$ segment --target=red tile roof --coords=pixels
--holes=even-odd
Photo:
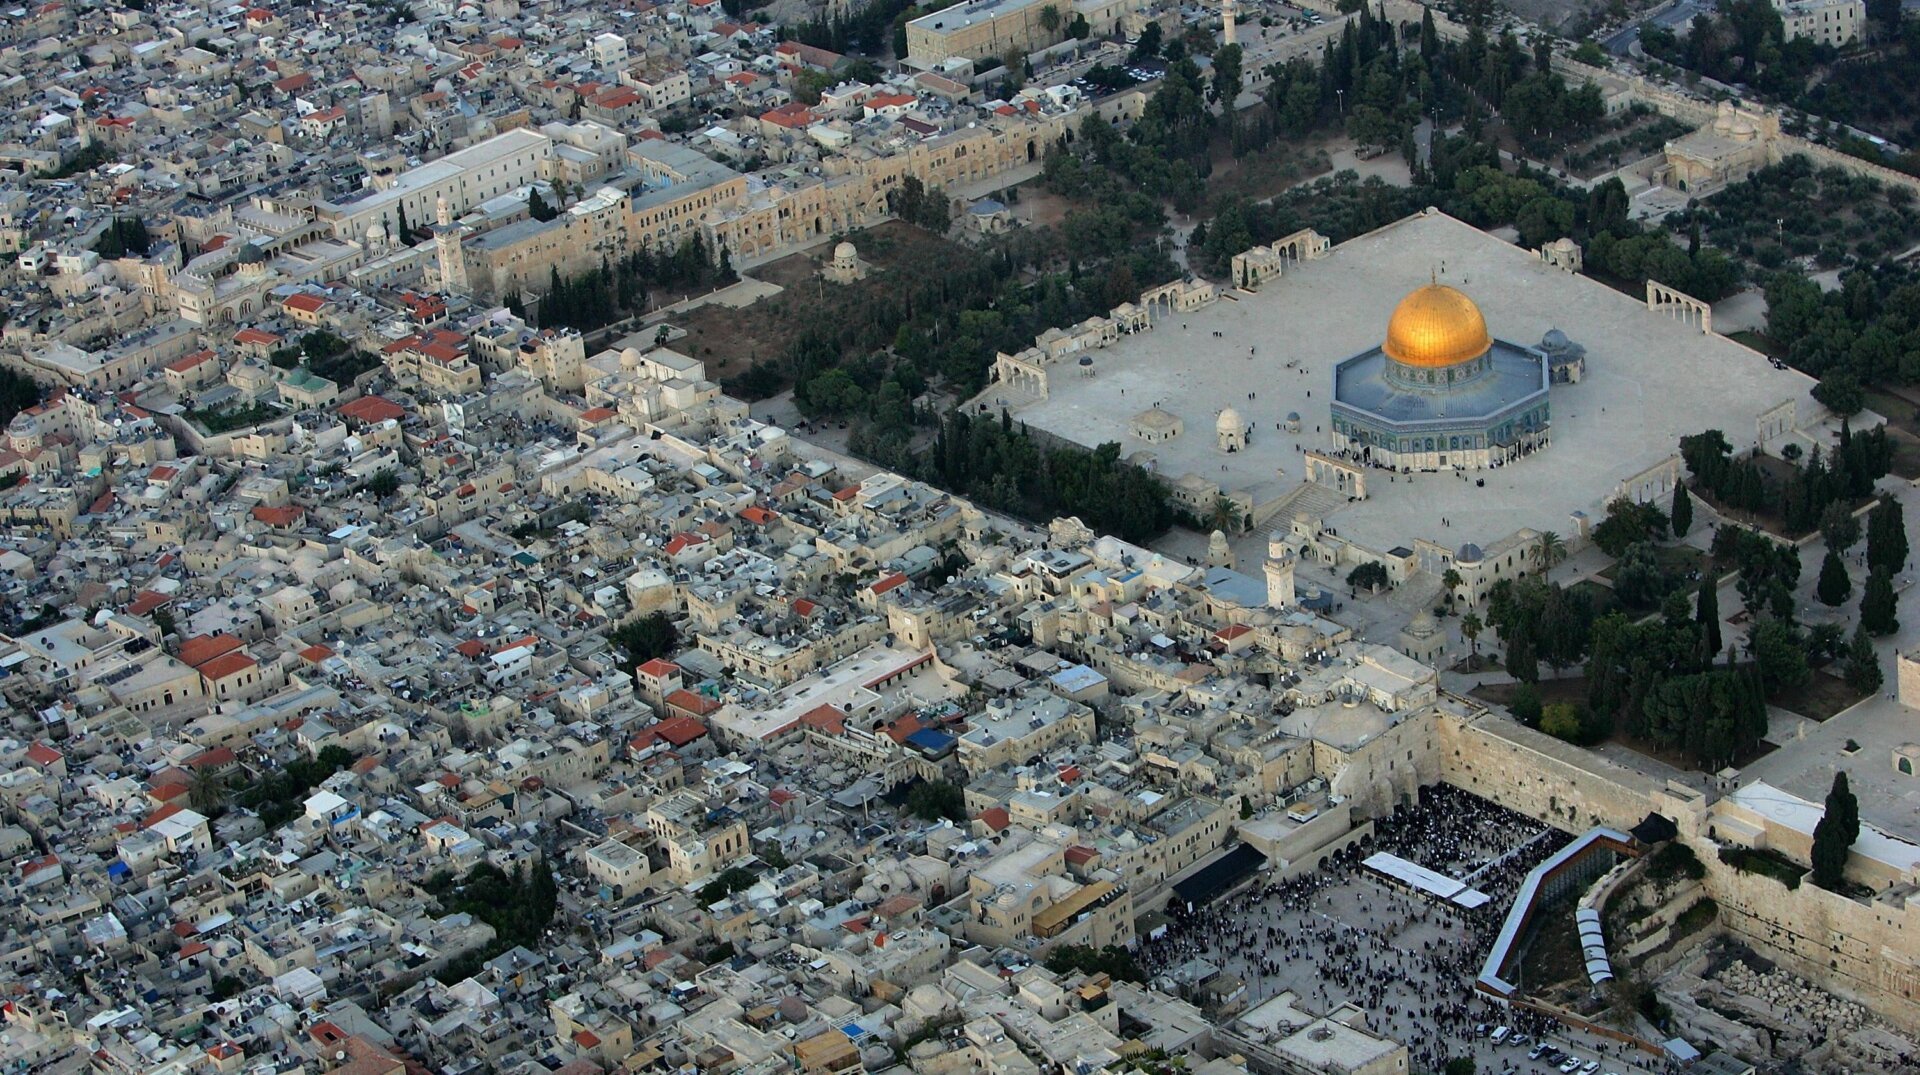
[[[331,301],[325,297],[308,293],[300,293],[289,297],[283,302],[283,306],[291,310],[309,313],[316,313]]]
[[[198,670],[205,679],[216,682],[257,666],[257,661],[241,651],[219,657],[198,667]]]
[[[830,704],[822,704],[800,716],[800,724],[814,728],[832,735],[840,735],[844,733],[847,714],[842,710]]]
[[[189,354],[166,365],[165,369],[174,372],[184,373],[206,362],[216,359],[217,355],[215,351],[203,349]]]
[[[679,666],[663,658],[654,658],[640,665],[638,671],[648,676],[656,679],[679,673],[681,670]]]
[[[670,556],[677,555],[687,549],[707,543],[709,539],[701,535],[690,533],[679,533],[672,538],[664,548],[665,553]]]
[[[36,741],[28,749],[26,753],[27,758],[35,764],[43,767],[55,764],[64,760],[64,754],[48,746],[42,742]]]
[[[720,703],[689,690],[682,688],[666,696],[664,700],[668,706],[696,716],[706,716],[722,707]]]
[[[369,395],[354,400],[337,408],[338,413],[347,418],[368,423],[376,423],[391,419],[400,419],[406,415],[406,411],[401,407],[377,395]]]
[[[304,516],[304,509],[296,504],[283,507],[271,507],[257,504],[251,511],[251,517],[269,527],[284,528],[297,524]]]
[[[171,596],[157,593],[151,590],[143,590],[138,593],[133,601],[129,603],[125,610],[129,615],[144,616],[171,601]]]
[[[988,826],[992,831],[997,832],[1003,831],[1010,826],[1010,817],[1006,808],[995,806],[984,811],[976,818]]]
[[[230,634],[220,633],[212,635],[200,635],[185,640],[181,643],[177,656],[180,661],[192,667],[197,667],[215,658],[240,649],[243,644],[241,639]]]
[[[218,768],[235,763],[238,759],[234,751],[229,747],[221,746],[204,751],[187,762],[188,767],[198,770],[212,768]]]
[[[323,644],[314,644],[299,651],[298,656],[311,663],[318,664],[333,656],[335,652]]]
[[[693,717],[682,716],[668,719],[654,726],[653,730],[675,747],[683,747],[707,735],[707,726]]]

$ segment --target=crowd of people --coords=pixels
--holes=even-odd
[[[1562,832],[1445,784],[1424,788],[1420,803],[1375,820],[1373,834],[1332,854],[1324,867],[1285,881],[1260,881],[1204,906],[1175,908],[1168,931],[1143,945],[1137,961],[1149,978],[1174,988],[1200,974],[1224,970],[1244,980],[1250,1006],[1289,988],[1309,1010],[1324,1012],[1348,1001],[1369,1010],[1372,1030],[1406,1044],[1415,1071],[1439,1071],[1451,1057],[1475,1056],[1484,1071],[1513,1070],[1526,1050],[1495,1050],[1482,1033],[1494,1021],[1534,1038],[1550,1029],[1548,1021],[1527,1011],[1495,1006],[1472,987],[1523,876],[1569,839]],[[1494,898],[1482,908],[1469,910],[1395,887],[1360,863],[1380,850],[1469,883]]]

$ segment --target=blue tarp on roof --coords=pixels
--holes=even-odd
[[[949,733],[938,729],[928,728],[917,731],[906,737],[906,742],[924,751],[931,753],[940,753],[949,749],[955,744],[955,737]]]

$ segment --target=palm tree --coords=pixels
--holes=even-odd
[[[209,769],[199,769],[194,771],[188,790],[188,800],[190,807],[203,814],[212,814],[225,799],[227,790],[224,780]]]
[[[1457,588],[1464,582],[1463,578],[1456,569],[1449,567],[1443,574],[1441,579],[1444,589],[1444,598],[1449,604],[1453,602]]]
[[[1484,625],[1477,612],[1470,610],[1461,618],[1460,627],[1462,636],[1470,642],[1471,664],[1477,668],[1478,655],[1477,646],[1477,639],[1482,631]]]
[[[1236,529],[1236,524],[1240,518],[1240,513],[1231,500],[1224,496],[1216,497],[1208,519],[1211,529],[1230,532]]]
[[[1551,530],[1540,533],[1534,552],[1536,563],[1543,574],[1566,558],[1567,551],[1565,543],[1559,535]]]
[[[1060,9],[1055,5],[1049,4],[1040,11],[1040,20],[1045,31],[1050,35],[1059,29],[1062,19]]]

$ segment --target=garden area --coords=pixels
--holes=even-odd
[[[1842,678],[1823,671],[1813,671],[1805,682],[1775,692],[1768,700],[1774,706],[1816,722],[1822,722],[1864,699],[1869,692],[1858,690],[1851,686]]]
[[[1903,385],[1887,385],[1877,389],[1865,389],[1864,394],[1865,407],[1887,419],[1883,427],[1891,441],[1893,452],[1889,472],[1908,481],[1920,479],[1920,397],[1915,388]]]
[[[1615,601],[1628,612],[1647,613],[1656,610],[1669,594],[1685,591],[1690,592],[1696,587],[1708,566],[1708,555],[1703,551],[1688,545],[1660,545],[1642,541],[1629,546],[1616,561],[1597,574],[1613,585],[1607,596],[1610,604]],[[1596,591],[1605,589],[1595,586]]]
[[[1501,140],[1501,147],[1518,155],[1525,155],[1580,178],[1588,179],[1659,152],[1666,142],[1689,132],[1693,128],[1642,104],[1636,104],[1624,111],[1592,120],[1569,132],[1571,137],[1564,139],[1531,139],[1531,148],[1509,131]]]
[[[1779,269],[1800,260],[1824,269],[1860,262],[1872,263],[1898,255],[1920,241],[1920,212],[1911,190],[1834,167],[1818,168],[1805,156],[1795,156],[1760,171],[1697,204],[1691,212],[1709,243],[1767,271]]]
[[[282,417],[285,412],[262,401],[254,401],[211,410],[189,409],[184,413],[185,419],[201,428],[209,435],[218,435],[253,426]]]
[[[1603,122],[1599,131],[1580,142],[1569,145],[1560,155],[1557,162],[1568,172],[1580,178],[1588,178],[1620,167],[1661,151],[1667,142],[1688,133],[1692,128],[1678,120],[1660,114],[1645,105],[1636,104],[1626,111]]]
[[[1797,889],[1807,870],[1775,851],[1768,849],[1754,849],[1731,847],[1721,847],[1717,853],[1720,860],[1741,872],[1769,877],[1790,890]]]
[[[1692,481],[1687,485],[1693,496],[1704,500],[1725,517],[1795,541],[1819,529],[1831,511],[1855,512],[1871,499],[1875,482],[1887,473],[1894,453],[1887,434],[1879,428],[1855,434],[1845,429],[1833,451],[1795,460],[1757,453],[1734,460],[1730,441],[1717,429],[1681,438],[1681,453]],[[1729,549],[1716,547],[1714,556],[1722,561]]]
[[[348,341],[329,331],[316,329],[302,336],[297,345],[282,348],[269,355],[270,363],[276,368],[289,370],[304,364],[314,374],[332,381],[343,389],[348,388],[361,375],[381,367],[383,363],[378,356],[353,347]]]

